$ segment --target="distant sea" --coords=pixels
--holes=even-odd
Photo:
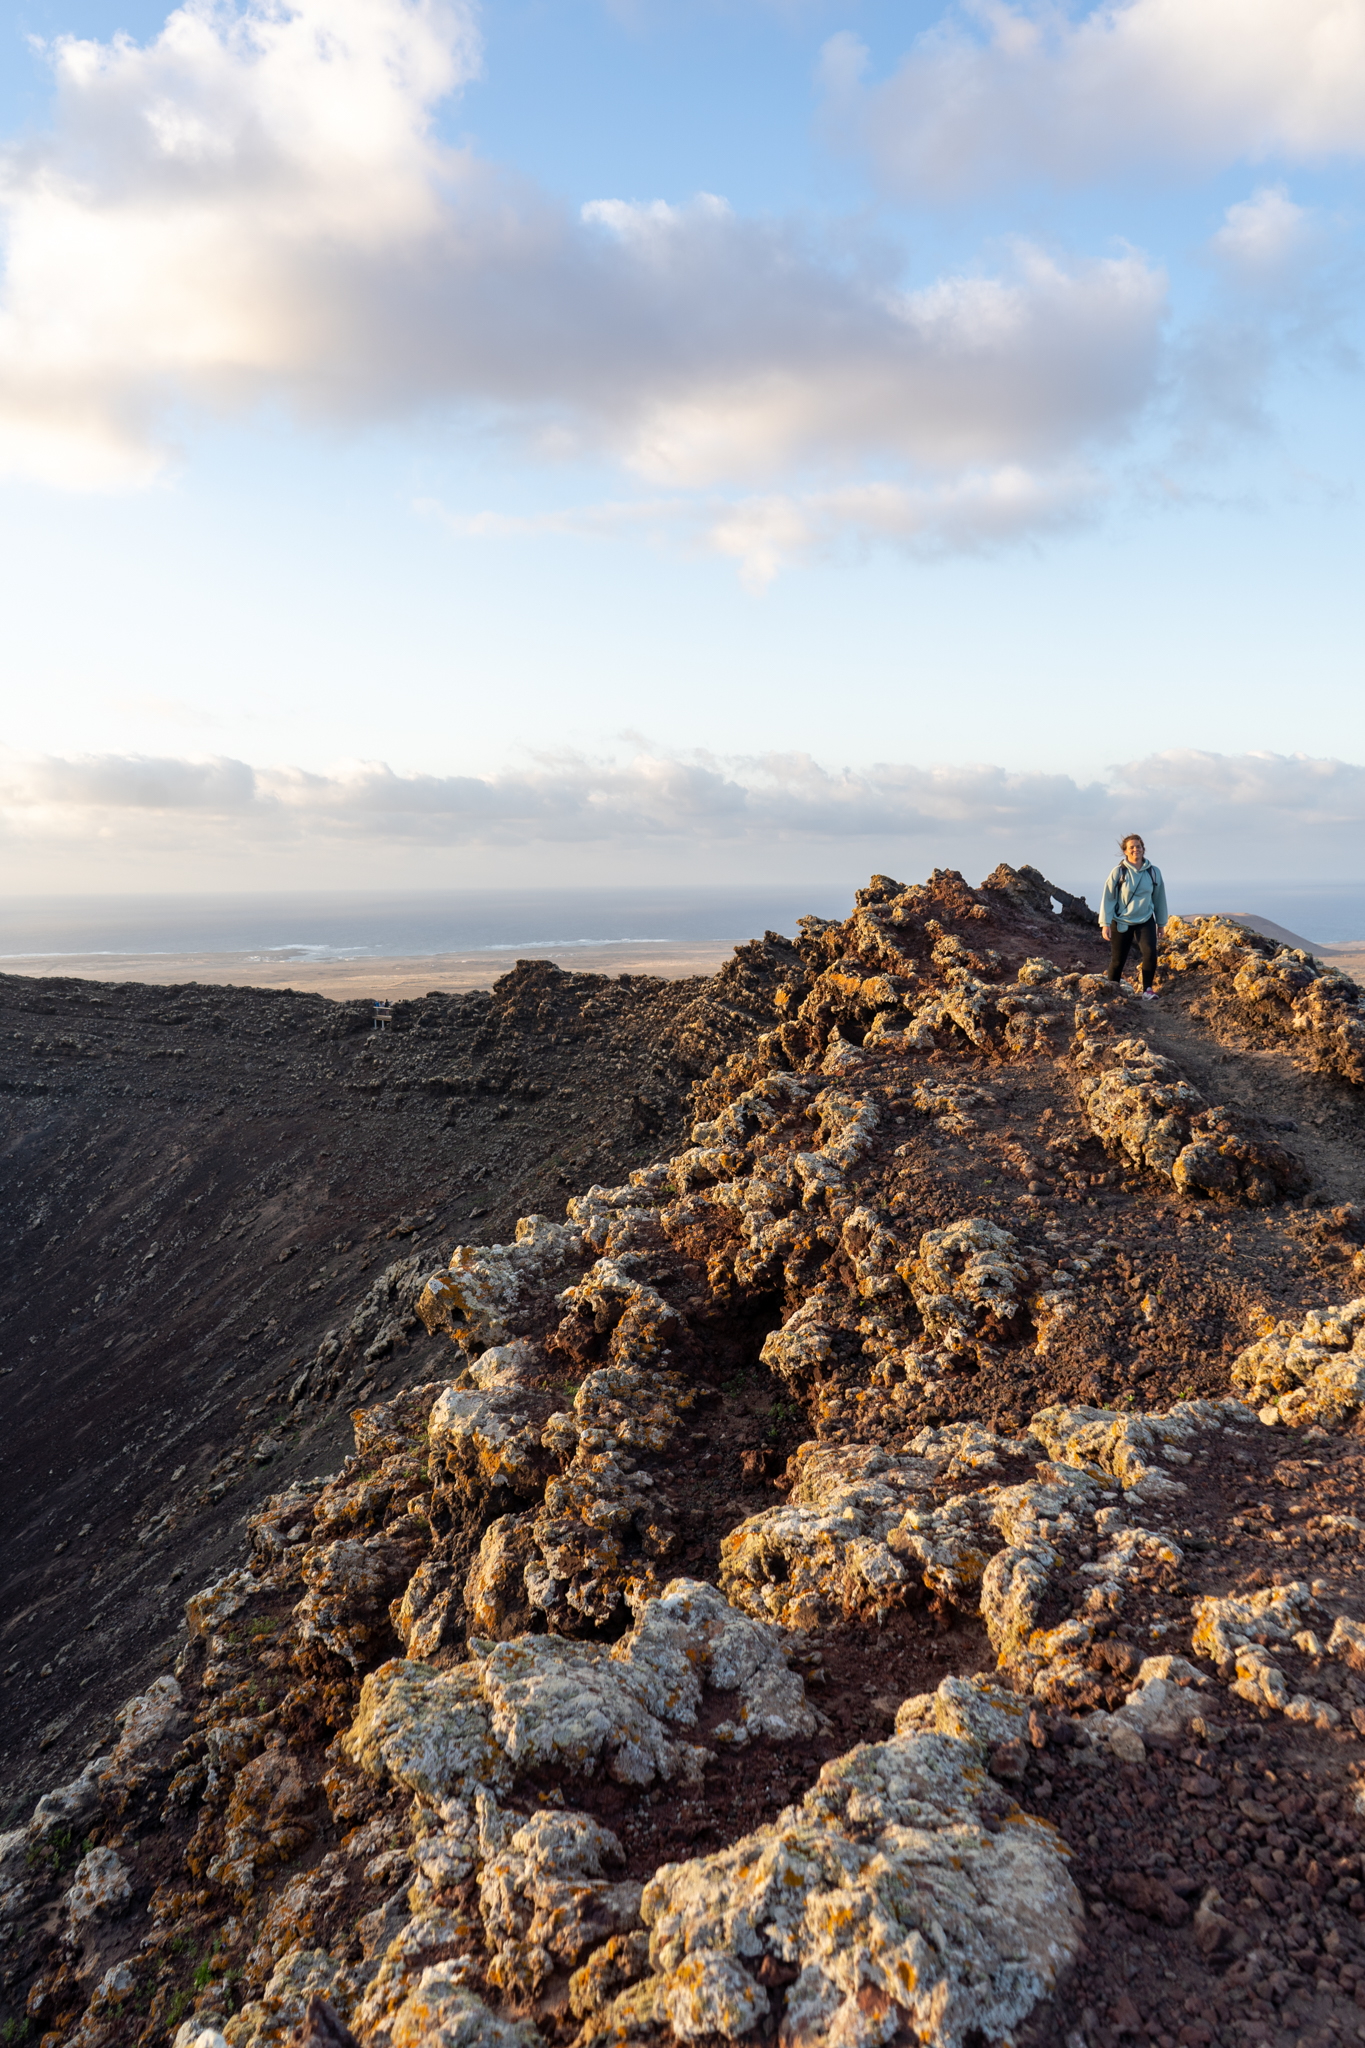
[[[458,890],[421,893],[318,893],[12,897],[0,904],[0,959],[102,955],[250,953],[318,962],[429,956],[491,950],[523,955],[547,947],[711,941],[735,943],[772,929],[794,936],[799,915],[845,916],[851,907],[854,883],[822,885],[685,889]],[[1202,882],[1168,879],[1172,909],[1190,914],[1219,910],[1260,914],[1321,944],[1365,942],[1365,883]],[[1098,907],[1098,884],[1084,891]],[[1076,879],[1058,876],[1063,886],[1076,887]]]
[[[737,943],[772,929],[794,937],[800,915],[845,916],[851,907],[854,884],[821,887],[672,889],[459,890],[423,893],[347,893],[13,898],[0,905],[0,957],[249,953],[318,962],[430,956],[492,950],[524,954],[548,947],[711,941]]]
[[[1170,909],[1189,916],[1217,911],[1251,914],[1265,918],[1323,945],[1365,943],[1365,882],[1262,882],[1241,878],[1228,882],[1184,881],[1167,874]],[[1098,889],[1085,892],[1092,903],[1097,901]]]

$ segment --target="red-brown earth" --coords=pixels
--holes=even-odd
[[[5,1655],[7,1825],[108,1742],[112,1707],[180,1654],[182,1595],[245,1558],[244,1525],[289,1479],[343,1465],[354,1407],[444,1379],[452,1352],[415,1323],[410,1287],[353,1322],[374,1278],[414,1257],[425,1275],[461,1243],[507,1241],[514,1218],[681,1148],[686,1115],[714,1116],[766,1067],[818,1067],[837,1033],[856,1049],[870,1019],[821,976],[861,947],[864,973],[896,971],[866,952],[867,931],[809,921],[798,954],[772,937],[708,984],[613,984],[523,964],[486,998],[427,998],[384,1044],[351,1027],[359,1014],[303,997],[0,981],[11,1045],[4,1213],[11,1276],[0,1303],[11,1434]],[[1043,1352],[1015,1331],[927,1383],[883,1385],[855,1343],[797,1396],[758,1356],[814,1284],[856,1296],[859,1274],[836,1243],[813,1272],[746,1274],[723,1218],[679,1219],[667,1249],[684,1327],[677,1367],[702,1393],[656,1481],[671,1568],[715,1581],[725,1534],[790,1488],[801,1441],[906,1447],[924,1426],[973,1419],[1012,1437],[1049,1402],[1162,1411],[1181,1398],[1228,1393],[1231,1362],[1269,1323],[1362,1294],[1365,1133],[1358,1087],[1315,1066],[1208,972],[1185,972],[1111,1028],[1139,1035],[1264,1145],[1289,1146],[1306,1168],[1307,1193],[1265,1208],[1196,1193],[1106,1152],[1087,1124],[1072,1034],[1033,1048],[946,1032],[924,1047],[862,1045],[848,1072],[881,1119],[856,1172],[856,1197],[906,1242],[967,1216],[1001,1223],[1037,1271],[1069,1271],[1077,1298]],[[1360,1842],[1365,1688],[1289,1651],[1291,1679],[1340,1708],[1334,1729],[1307,1728],[1218,1689],[1188,1742],[1150,1745],[1141,1764],[1083,1760],[1071,1714],[1041,1707],[1003,1790],[1061,1830],[1089,1916],[1081,1963],[1016,2033],[1022,2048],[1208,2048],[1257,2039],[1312,2047],[1365,2037],[1365,1901]],[[181,1659],[184,1705],[126,1806],[51,1849],[49,1902],[10,1930],[2,1985],[7,2037],[73,2034],[95,1978],[59,1947],[57,1896],[81,1847],[114,1844],[136,1872],[129,1912],[101,1933],[98,1964],[131,1957],[137,1997],[83,2038],[158,2043],[190,2007],[229,2013],[263,1981],[252,1944],[282,1891],[364,1823],[392,1830],[397,1862],[332,1897],[309,1939],[345,1954],[400,1869],[403,1803],[324,1754],[353,1712],[360,1672],[318,1668],[298,1649],[291,1594],[264,1578],[208,1685],[202,1652]],[[1092,1706],[1122,1699],[1123,1679],[1154,1646],[1190,1651],[1190,1600],[1301,1577],[1327,1612],[1365,1620],[1359,1553],[1365,1442],[1358,1415],[1327,1431],[1262,1426],[1251,1409],[1213,1463],[1198,1462],[1172,1523],[1184,1563],[1148,1568],[1095,1650]],[[528,1776],[510,1798],[528,1813],[547,1800],[594,1813],[621,1838],[630,1875],[731,1842],[802,1794],[828,1758],[887,1736],[902,1699],[995,1662],[979,1620],[923,1596],[878,1615],[851,1612],[810,1631],[800,1668],[828,1725],[818,1738],[720,1754],[698,1791]],[[190,1841],[213,1817],[167,1791],[229,1709],[274,1712],[301,1779],[300,1842],[247,1907],[210,1881]],[[1107,951],[1078,908],[1058,917],[1038,889],[973,891],[952,873],[933,876],[901,937],[930,987],[943,938],[995,956],[984,977],[1003,986],[1040,953],[1064,972],[1102,973]],[[1225,1930],[1212,1950],[1195,1938],[1192,1909],[1216,1889]],[[975,1091],[966,1119],[925,1112],[923,1090]],[[1054,1591],[1059,1613],[1087,1587],[1077,1551]],[[546,2038],[573,2038],[563,2002],[535,2011]],[[465,1629],[456,1612],[436,1662],[459,1663]],[[403,1649],[380,1619],[371,1665]],[[729,1711],[709,1696],[701,1733]]]

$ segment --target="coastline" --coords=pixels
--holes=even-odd
[[[568,972],[648,975],[670,980],[713,974],[733,955],[734,945],[728,940],[681,942],[632,942],[528,948],[524,954],[512,947],[437,955],[314,961],[305,956],[280,957],[246,952],[231,953],[22,955],[0,962],[0,972],[32,979],[77,979],[115,984],[231,986],[282,989],[318,994],[339,1001],[369,998],[412,999],[434,991],[457,992],[488,987],[514,967],[519,957],[546,959]]]
[[[713,974],[732,957],[735,941],[709,940],[632,942],[479,949],[434,955],[402,955],[345,960],[316,960],[296,953],[214,952],[42,955],[19,955],[0,961],[0,973],[35,979],[78,979],[112,984],[232,986],[314,993],[338,1001],[365,999],[411,1000],[433,992],[455,993],[490,987],[522,958],[549,960],[566,972],[653,976],[668,980]],[[1316,945],[1264,919],[1236,913],[1238,921],[1307,950],[1361,982],[1365,982],[1365,943]]]

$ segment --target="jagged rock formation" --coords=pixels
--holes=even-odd
[[[1098,920],[1083,898],[1072,895],[1049,881],[1035,868],[1027,864],[1016,870],[1001,862],[983,884],[983,889],[996,891],[1043,918],[1092,928]]]
[[[1284,947],[1224,917],[1173,918],[1168,925],[1162,956],[1166,971],[1182,975],[1202,971],[1209,976],[1216,1001],[1235,1003],[1245,1018],[1268,1037],[1289,1039],[1320,1072],[1337,1075],[1356,1086],[1365,1085],[1365,992],[1348,976],[1303,951]]]
[[[1090,1126],[1109,1150],[1136,1165],[1169,1177],[1178,1188],[1198,1194],[1224,1194],[1256,1206],[1269,1206],[1286,1193],[1303,1193],[1310,1181],[1302,1162],[1265,1132],[1249,1128],[1246,1119],[1222,1107],[1209,1108],[1168,1058],[1153,1053],[1142,1039],[1124,1039],[1112,1046],[1114,1065],[1081,1081]],[[1089,1037],[1084,1047],[1092,1063],[1097,1063],[1098,1041]]]
[[[810,921],[767,1028],[698,1085],[689,1143],[490,1246],[466,1245],[402,1283],[437,1348],[434,1376],[354,1415],[355,1451],[338,1472],[282,1488],[252,1519],[246,1561],[190,1599],[178,1667],[126,1707],[119,1741],[0,1841],[0,1907],[28,2014],[56,2045],[273,2048],[289,2035],[380,2048],[769,2039],[798,2046],[1060,2040],[1122,1948],[1095,1939],[1106,1897],[1135,1924],[1190,1929],[1206,1975],[1261,1907],[1232,1899],[1220,1789],[1267,1856],[1262,1904],[1283,1904],[1349,1958],[1365,1903],[1344,1749],[1365,1726],[1365,1623],[1326,1566],[1365,1526],[1343,1510],[1361,1461],[1281,1454],[1333,1447],[1365,1402],[1365,1304],[1262,1320],[1227,1375],[1220,1341],[1185,1398],[1087,1400],[1099,1341],[1171,1319],[1174,1282],[1144,1280],[1130,1250],[1155,1199],[1245,1231],[1271,1229],[1308,1174],[1247,1117],[1221,1127],[1168,1056],[1124,1034],[1126,995],[1038,952],[1045,911],[1025,871],[974,891],[950,873],[912,890],[878,877],[844,925]],[[1312,1502],[1249,1586],[1223,1489],[1243,1470]],[[1312,1823],[1242,1795],[1243,1761],[1274,1740],[1319,1743],[1325,1787]],[[1186,1865],[1103,1866],[1091,1797],[1161,1827],[1190,1812]],[[769,1429],[797,1434],[789,1459],[739,1434],[758,1375],[773,1388]],[[1066,1235],[1054,1187],[1106,1231]],[[1337,1961],[1321,1999],[1353,1988]],[[1190,1165],[1202,1145],[1227,1174]]]
[[[1284,1321],[1276,1323],[1236,1358],[1231,1371],[1234,1383],[1268,1416],[1299,1425],[1317,1424],[1333,1427],[1352,1417],[1365,1403],[1365,1300],[1357,1299],[1338,1306],[1311,1311],[1299,1329]]]

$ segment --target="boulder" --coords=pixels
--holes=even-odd
[[[1167,1057],[1152,1052],[1142,1038],[1119,1040],[1113,1047],[1114,1064],[1100,1074],[1090,1074],[1080,1082],[1089,1123],[1107,1149],[1195,1194],[1222,1194],[1260,1207],[1272,1204],[1282,1194],[1301,1192],[1310,1184],[1306,1168],[1295,1156],[1224,1107],[1210,1107]]]
[[[1023,1335],[1028,1328],[1028,1270],[1015,1254],[1013,1233],[985,1219],[971,1218],[922,1235],[917,1256],[900,1269],[922,1319],[926,1336],[935,1347],[951,1356],[976,1357],[982,1344],[999,1345]]]
[[[442,1961],[423,1970],[417,1983],[394,2015],[385,2037],[392,2048],[541,2048],[542,2036],[531,2022],[496,2014],[465,1983],[459,1966]]]
[[[511,1770],[504,1749],[494,1738],[478,1665],[468,1663],[446,1673],[414,1661],[392,1660],[365,1677],[357,1717],[341,1741],[342,1750],[355,1765],[375,1779],[391,1778],[435,1803],[452,1796],[463,1796],[477,1784],[495,1787],[510,1782]]]
[[[485,1862],[478,1883],[487,1942],[495,1952],[487,1974],[508,1996],[533,1998],[556,1969],[574,1970],[593,1948],[638,1926],[642,1884],[608,1874],[625,1860],[617,1838],[587,1815],[570,1811],[536,1813],[513,1833],[507,1847]]]
[[[587,2021],[584,2047],[621,2040],[652,2025],[737,2035],[751,2030],[767,2006],[760,1974],[771,1964],[787,1984],[784,2025],[803,2043],[885,2040],[901,2028],[921,2042],[959,2048],[971,2035],[1006,2036],[1070,1966],[1080,1947],[1083,1913],[1059,1839],[1047,1825],[1019,1819],[992,1833],[977,1818],[974,1794],[985,1786],[977,1744],[935,1734],[913,1734],[856,1750],[824,1768],[812,1792],[770,1824],[716,1855],[662,1867],[646,1887],[642,1904],[653,1973]]]
[[[106,1847],[96,1847],[88,1852],[77,1866],[64,1902],[73,1923],[78,1926],[97,1917],[108,1917],[120,1911],[132,1897],[132,1884],[129,1872],[114,1850]]]

